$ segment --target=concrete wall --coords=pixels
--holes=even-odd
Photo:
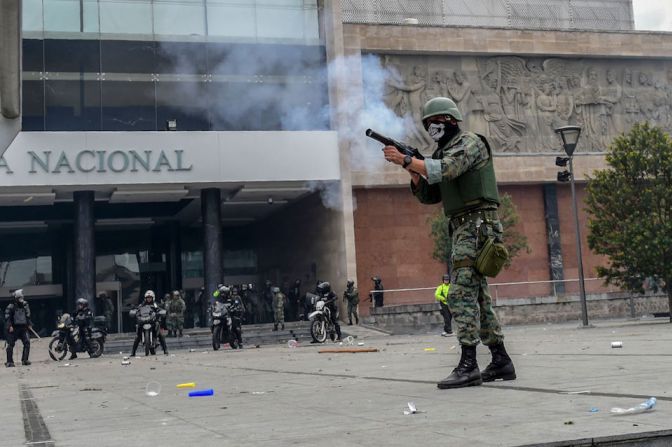
[[[580,304],[576,295],[562,299],[550,297],[522,299],[508,305],[496,305],[495,310],[502,325],[556,323],[581,320]],[[407,333],[440,330],[443,326],[443,320],[440,314],[438,304],[402,305],[375,309],[373,314],[365,319],[365,323],[393,333]],[[668,311],[667,296],[638,296],[631,299],[624,294],[601,294],[588,296],[588,313],[590,321],[602,319],[619,318],[630,318],[634,309],[635,317],[647,316],[656,313]]]

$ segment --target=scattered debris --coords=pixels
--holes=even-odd
[[[350,346],[354,345],[355,340],[353,336],[349,336],[344,339],[344,344]],[[363,344],[364,343],[360,344],[363,345]]]
[[[430,347],[426,348],[424,348],[424,351],[427,352],[432,352],[436,351],[436,348]]]
[[[155,397],[159,395],[161,391],[161,387],[160,383],[156,382],[150,382],[146,385],[145,394],[150,397]]]
[[[599,412],[599,408],[595,407],[592,407],[590,410],[591,413],[594,413]]]
[[[417,413],[417,409],[414,403],[412,402],[408,402],[407,404],[408,410],[404,410],[404,414],[406,415],[415,414]]]
[[[582,391],[572,391],[560,392],[560,394],[574,395],[585,394],[589,394],[592,392],[588,390],[584,390]]]
[[[295,348],[299,345],[298,344],[297,340],[291,339],[289,340],[288,340],[287,344],[289,348]]]
[[[378,352],[378,348],[326,348],[318,351],[319,354],[326,353],[363,353]]]
[[[364,342],[360,342],[356,344],[359,346],[364,346]]]
[[[262,395],[267,393],[264,391],[257,391],[250,393],[253,395]]]
[[[131,364],[130,360],[122,360],[121,365],[123,366],[127,366]]]
[[[617,415],[623,415],[636,414],[645,412],[653,410],[655,407],[657,402],[655,397],[652,397],[641,403],[637,406],[626,409],[624,408],[615,407],[610,410],[611,413]]]
[[[212,389],[205,389],[201,390],[197,390],[189,392],[188,396],[191,397],[201,397],[210,396],[214,395],[214,390]]]
[[[622,341],[613,341],[615,342],[611,342],[611,348],[622,348],[623,346],[623,345]]]
[[[180,389],[187,388],[195,388],[196,384],[197,383],[191,382],[187,383],[184,383],[178,384],[177,383],[176,388]]]
[[[450,347],[449,350],[454,350],[456,347],[456,345],[454,345]]]
[[[565,420],[564,425],[574,425],[574,422],[571,420],[567,421],[566,422]]]
[[[102,389],[100,388],[84,388],[79,391],[102,391]]]

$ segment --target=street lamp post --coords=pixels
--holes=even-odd
[[[573,153],[576,148],[581,131],[581,127],[577,126],[566,126],[555,129],[555,132],[560,135],[563,144],[563,148],[569,158],[561,161],[569,162],[569,173],[558,173],[558,180],[566,181],[568,176],[570,182],[572,198],[572,205],[574,217],[576,233],[577,257],[577,261],[579,280],[580,297],[582,320],[583,327],[589,327],[588,317],[582,257],[581,239],[577,204],[575,188],[575,181],[573,167]],[[556,164],[563,165],[558,159],[556,159]]]

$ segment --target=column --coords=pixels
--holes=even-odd
[[[169,283],[172,290],[178,290],[182,288],[182,276],[181,253],[181,238],[179,222],[168,222],[168,232],[169,244],[168,263]]]
[[[548,247],[550,276],[551,280],[559,281],[564,279],[564,271],[560,237],[560,228],[558,216],[557,188],[556,184],[543,184],[543,190],[544,204]],[[555,287],[556,293],[565,293],[565,288],[564,282],[556,282]]]
[[[73,300],[80,298],[84,298],[88,299],[90,308],[95,312],[95,242],[94,238],[95,232],[95,224],[93,208],[94,206],[94,191],[77,191],[73,193],[75,213],[74,220],[74,265],[75,283]],[[71,306],[74,310],[74,301]]]
[[[203,241],[204,285],[205,288],[204,297],[209,298],[202,301],[202,310],[203,314],[201,320],[203,323],[205,310],[209,299],[219,283],[222,281],[222,241],[221,218],[221,194],[220,189],[205,189],[201,191],[201,206],[203,226]]]

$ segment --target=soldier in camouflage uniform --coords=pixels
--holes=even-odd
[[[352,325],[352,318],[354,314],[356,325],[360,324],[359,323],[358,311],[357,307],[359,302],[359,294],[357,289],[354,285],[354,280],[348,280],[346,285],[346,289],[344,292],[343,299],[347,302],[348,316],[349,321],[348,325]]]
[[[167,315],[167,322],[168,336],[170,337],[183,336],[184,320],[184,315],[186,308],[185,303],[181,296],[179,291],[175,290],[170,294],[168,299],[165,304]]]
[[[271,292],[272,290],[273,296],[272,301],[274,312],[274,331],[278,331],[278,325],[281,325],[281,328],[283,331],[285,326],[284,321],[284,308],[286,299],[285,295],[281,292],[279,287],[272,287]]]
[[[449,98],[438,97],[430,100],[424,105],[422,118],[424,127],[438,146],[430,159],[421,159],[401,154],[393,146],[384,147],[385,159],[405,168],[411,174],[411,190],[420,202],[426,204],[443,203],[444,213],[449,219],[449,229],[452,239],[452,251],[451,255],[452,271],[451,286],[448,297],[448,305],[456,323],[458,339],[462,349],[460,362],[448,377],[436,385],[442,389],[480,385],[483,381],[512,380],[516,378],[514,366],[504,347],[502,330],[493,309],[486,279],[474,266],[482,243],[490,236],[501,243],[503,230],[497,214],[499,201],[491,151],[485,138],[471,132],[460,130],[459,126],[462,116],[455,103]],[[492,354],[492,362],[480,373],[476,359],[476,347],[481,341],[488,346]]]

